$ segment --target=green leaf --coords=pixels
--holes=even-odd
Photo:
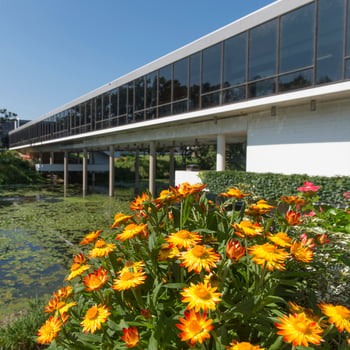
[[[188,284],[182,283],[171,283],[167,284],[163,284],[163,287],[166,288],[177,289],[181,289],[188,286],[186,285]]]

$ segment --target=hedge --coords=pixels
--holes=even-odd
[[[291,175],[287,175],[271,173],[258,173],[239,171],[224,171],[220,172],[214,171],[204,171],[199,173],[203,183],[207,184],[210,193],[216,195],[226,191],[231,187],[237,187],[243,190],[247,190],[255,196],[267,200],[274,200],[283,195],[298,195],[297,187],[303,186],[304,181],[312,182],[315,186],[321,186],[318,192],[320,202],[344,207],[345,203],[343,193],[350,192],[350,176],[338,176],[334,177],[299,175],[295,174]]]

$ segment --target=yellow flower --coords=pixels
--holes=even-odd
[[[216,267],[216,262],[220,260],[220,255],[214,252],[213,248],[207,248],[203,245],[196,245],[191,249],[185,252],[179,253],[179,259],[182,260],[181,266],[185,266],[190,273],[193,269],[198,274],[203,268],[210,273],[210,267]]]
[[[269,206],[265,200],[261,200],[256,203],[258,204],[253,204],[244,212],[248,215],[256,216],[260,216],[265,214],[271,210],[271,209],[276,207],[270,205]]]
[[[138,345],[139,343],[140,337],[139,339],[139,334],[135,326],[132,328],[123,328],[123,330],[124,336],[121,336],[122,340],[125,342],[127,347],[130,348],[131,348]]]
[[[284,262],[288,257],[288,253],[282,249],[278,249],[277,246],[269,244],[270,243],[266,243],[262,245],[256,245],[249,248],[249,254],[254,256],[252,259],[255,263],[267,268],[269,271],[278,270],[285,270]]]
[[[78,244],[83,245],[91,243],[97,239],[99,235],[102,231],[103,230],[98,230],[96,231],[97,232],[93,231],[86,235],[84,239]]]
[[[145,273],[140,269],[140,270],[133,272],[127,271],[121,272],[119,278],[114,280],[114,284],[111,287],[115,290],[121,291],[129,289],[137,286],[141,284],[144,284],[144,280],[146,279]]]
[[[291,246],[291,243],[292,239],[284,232],[278,232],[278,233],[274,235],[272,234],[268,234],[267,237],[270,241],[284,248],[287,248]]]
[[[140,196],[136,197],[134,201],[130,204],[130,209],[133,210],[140,211],[144,209],[144,205],[143,203],[147,201],[151,201],[151,195],[147,194],[148,193],[144,193]]]
[[[103,239],[101,239],[97,241],[96,240],[94,248],[90,251],[90,255],[89,253],[90,258],[94,258],[99,257],[106,256],[115,249],[115,245],[106,243]]]
[[[208,309],[215,310],[216,306],[215,304],[221,301],[220,297],[221,293],[216,293],[217,287],[211,287],[207,284],[200,283],[196,285],[191,283],[189,288],[183,288],[184,291],[180,293],[183,295],[182,302],[189,303],[186,309],[194,309],[195,312],[199,312],[201,308],[203,311],[207,311]]]
[[[306,205],[306,201],[303,199],[297,196],[283,196],[279,198],[286,203],[290,204],[294,204],[302,206]]]
[[[180,199],[182,198],[186,198],[188,196],[201,191],[207,186],[205,185],[200,184],[190,185],[189,183],[185,182],[180,184],[174,188],[172,187],[170,187],[175,196]]]
[[[126,239],[130,239],[137,235],[141,233],[146,229],[147,225],[148,224],[128,224],[124,229],[122,233],[118,234],[117,233],[116,239],[121,240],[124,242]]]
[[[327,325],[325,321],[323,320],[321,320],[321,316],[315,315],[313,310],[312,309],[303,307],[296,304],[292,302],[288,302],[290,311],[293,315],[294,314],[304,313],[307,319],[314,322],[318,322],[319,326],[322,327],[327,327]]]
[[[329,318],[328,322],[334,324],[340,332],[343,332],[344,328],[349,334],[350,332],[350,309],[344,306],[340,305],[336,305],[336,306],[322,302],[322,303],[318,305],[321,309],[323,313],[324,314],[329,317]]]
[[[212,319],[206,320],[207,315],[206,311],[202,316],[198,313],[191,309],[190,312],[185,311],[185,318],[178,317],[181,324],[175,324],[179,329],[183,331],[179,336],[183,342],[189,340],[190,344],[194,344],[197,342],[202,343],[206,338],[210,338],[209,332],[214,328],[211,324],[213,321]]]
[[[239,224],[233,223],[235,224],[230,224],[234,229],[236,234],[240,237],[243,238],[244,236],[251,237],[258,235],[261,235],[264,230],[265,229],[258,224],[257,223],[253,224],[251,221],[247,220],[243,220]]]
[[[76,305],[76,303],[75,302],[67,303],[59,297],[55,296],[50,300],[49,299],[48,305],[45,306],[45,308],[44,312],[49,313],[53,312],[54,311],[57,311],[62,315],[67,312],[68,312],[69,308]],[[57,312],[56,312],[56,316],[57,316]]]
[[[70,280],[80,275],[91,267],[90,265],[82,265],[77,263],[73,263],[71,267],[71,272],[67,278],[66,279],[66,280]]]
[[[309,346],[309,343],[319,345],[322,340],[321,335],[323,331],[321,327],[315,322],[308,319],[304,313],[297,314],[291,314],[288,316],[284,315],[283,318],[279,317],[278,318],[282,323],[275,323],[275,325],[279,330],[276,334],[282,335],[284,341],[291,343],[295,346],[301,345],[307,347]]]
[[[88,310],[81,323],[81,326],[83,326],[83,332],[87,333],[90,331],[91,333],[95,333],[96,329],[101,329],[101,324],[107,321],[107,317],[112,313],[109,312],[109,308],[101,304],[97,305],[99,306],[95,305],[88,309]]]
[[[72,294],[73,290],[74,289],[70,286],[67,286],[60,289],[56,292],[53,293],[55,297],[62,299],[66,299]]]
[[[122,223],[126,222],[133,217],[133,215],[129,215],[129,216],[123,214],[123,213],[119,213],[115,215],[114,219],[114,223],[109,227],[112,228],[119,227],[121,223]]]
[[[266,348],[260,348],[260,346],[255,346],[251,344],[248,342],[238,342],[235,340],[234,340],[229,344],[232,346],[226,346],[226,349],[231,350],[263,350]]]
[[[183,248],[187,249],[194,245],[198,244],[201,240],[201,236],[197,234],[199,233],[197,232],[193,233],[189,231],[185,230],[181,230],[168,236],[165,240],[173,246],[175,246],[179,248]]]
[[[155,199],[154,200],[153,202],[157,204],[165,203],[170,204],[172,204],[178,202],[179,200],[174,193],[168,190],[163,190],[162,192],[161,190],[159,197]]]
[[[173,247],[169,244],[163,244],[158,254],[158,261],[164,261],[175,257],[179,254],[179,250],[177,247]]]
[[[291,254],[295,260],[308,263],[309,262],[311,262],[313,258],[313,252],[306,246],[304,246],[302,242],[299,242],[299,243],[296,241],[291,245],[290,250]]]
[[[129,272],[133,272],[142,271],[142,267],[145,266],[144,262],[142,261],[136,262],[130,261],[126,261],[125,265],[123,268],[120,272],[120,273]]]
[[[60,331],[62,324],[62,323],[58,317],[51,316],[45,323],[38,331],[37,335],[38,335],[37,341],[40,345],[41,344],[51,343],[53,339],[58,335],[56,334]]]
[[[246,194],[242,193],[239,189],[235,188],[230,188],[228,192],[222,193],[220,193],[220,196],[223,196],[229,198],[235,198],[239,199],[249,195],[251,194]]]
[[[84,277],[83,283],[88,287],[84,289],[87,291],[91,291],[99,289],[105,284],[109,277],[107,275],[107,271],[105,270],[101,267],[99,270],[95,270],[92,274],[88,274],[90,275]]]

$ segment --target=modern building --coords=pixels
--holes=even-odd
[[[113,155],[115,150],[148,148],[151,156],[150,169],[150,189],[154,191],[154,158],[158,147],[172,149],[181,145],[208,143],[217,144],[217,170],[225,170],[225,148],[228,143],[244,143],[246,147],[246,171],[333,176],[350,174],[350,0],[279,0],[121,77],[11,132],[10,143],[12,149],[20,149],[29,152],[89,152],[100,149],[109,150]]]

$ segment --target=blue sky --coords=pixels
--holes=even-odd
[[[16,113],[23,119],[35,119],[70,101],[203,36],[237,19],[273,2],[273,0],[178,0],[174,1],[154,0],[18,0],[0,0],[0,107]]]

